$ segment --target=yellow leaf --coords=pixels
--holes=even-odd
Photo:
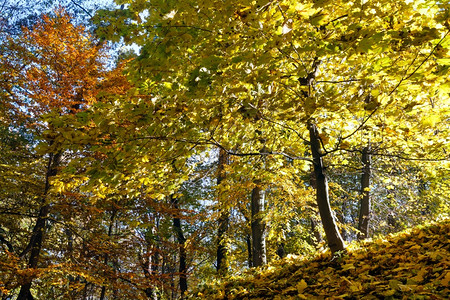
[[[298,293],[301,293],[306,289],[307,285],[306,281],[303,278],[296,286],[296,287],[298,291]]]
[[[412,290],[411,286],[405,285],[400,285],[398,286],[401,291],[403,292],[407,292],[412,291]]]
[[[422,124],[426,126],[430,126],[432,127],[436,125],[436,123],[440,122],[440,116],[437,114],[431,114],[422,120]]]
[[[382,293],[384,297],[385,296],[387,297],[389,296],[393,296],[396,292],[396,290],[388,290]]]
[[[394,290],[399,288],[399,285],[401,285],[401,282],[397,280],[391,280],[389,281],[389,285],[393,290],[394,288]]]
[[[357,281],[353,282],[350,286],[350,290],[353,292],[357,292],[362,291],[363,288],[361,283]]]
[[[172,83],[168,82],[164,82],[163,84],[165,88],[170,89],[172,89]]]
[[[417,283],[421,283],[424,279],[424,277],[423,277],[427,272],[427,270],[425,269],[421,269],[414,278],[413,276],[412,279],[413,280]]]
[[[441,65],[450,65],[450,58],[445,58],[441,59],[437,59],[437,63]]]
[[[447,287],[449,286],[450,278],[450,272],[448,271],[447,270],[445,277],[441,280],[441,284],[444,286],[448,286]]]
[[[350,263],[342,266],[343,270],[355,269],[354,265],[352,264],[354,263]]]

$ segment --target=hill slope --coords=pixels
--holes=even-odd
[[[329,253],[323,254],[311,260],[306,260],[290,257],[264,269],[238,277],[232,277],[220,284],[204,286],[199,290],[190,295],[190,299],[324,299],[449,299],[450,263],[450,219],[436,224],[421,227],[373,241],[350,245],[347,254],[333,258]]]

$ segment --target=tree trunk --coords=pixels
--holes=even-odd
[[[316,220],[315,221],[312,217],[310,218],[311,232],[313,233],[313,237],[314,237],[312,241],[313,244],[316,248],[322,241],[322,236],[317,227]]]
[[[321,142],[317,126],[312,123],[308,123],[310,138],[311,150],[313,158],[315,178],[316,180],[316,200],[319,208],[319,212],[326,236],[328,244],[332,253],[346,249],[345,248],[344,243],[336,224],[330,204],[327,179],[325,173],[322,157],[321,148]]]
[[[227,252],[228,252],[226,240],[226,235],[228,231],[229,223],[229,217],[230,213],[222,193],[219,192],[218,198],[220,210],[220,214],[218,220],[218,231],[217,254],[217,272],[221,275],[226,275],[229,265]],[[228,155],[225,150],[221,149],[219,151],[219,160],[218,167],[217,186],[225,179],[225,172],[224,168],[228,163]]]
[[[249,268],[253,267],[252,250],[252,246],[251,237],[248,233],[246,236],[247,252],[247,258],[248,266]]]
[[[254,189],[253,187],[251,198],[251,218],[252,240],[252,266],[256,267],[265,265],[267,261],[266,256],[265,233],[265,225],[263,221],[262,213],[264,212],[264,207],[265,191],[261,189],[261,187],[257,185]],[[259,182],[255,182],[258,184]]]
[[[72,230],[70,228],[66,228],[65,231],[67,238],[67,260],[70,264],[72,269],[72,264],[74,264],[73,249],[73,245],[74,241],[73,234]],[[69,291],[70,299],[74,299],[76,298],[77,290],[75,289],[71,289],[71,287],[80,280],[76,278],[76,277],[70,274],[68,276],[69,286]]]
[[[187,267],[186,246],[185,248],[186,239],[183,233],[181,224],[181,220],[178,216],[174,215],[173,220],[173,224],[179,246],[179,283],[181,295],[181,299],[184,299],[185,293],[188,289],[187,280]],[[179,199],[171,197],[171,202],[173,206],[177,211],[179,207],[178,205]]]
[[[29,244],[27,246],[20,256],[24,256],[28,252],[30,252],[30,256],[28,262],[28,268],[37,268],[45,232],[47,220],[50,208],[50,204],[47,201],[47,195],[50,189],[50,179],[57,174],[57,167],[59,166],[62,153],[55,153],[57,154],[50,153],[47,168],[44,191],[41,202],[41,206],[39,212],[35,225],[33,229]],[[27,300],[34,299],[30,291],[32,283],[32,279],[28,279],[21,287],[17,300]]]
[[[318,228],[318,223],[315,218],[317,214],[317,213],[315,209],[313,209],[314,216],[310,218],[311,231],[313,234],[312,243],[316,248],[322,241],[322,236]],[[317,190],[316,179],[315,175],[314,166],[312,166],[310,172],[309,176],[310,182],[310,186],[315,190]],[[312,207],[317,208],[317,202],[315,203],[311,203],[311,202],[308,204]]]
[[[111,219],[110,217],[110,223],[108,229],[108,237],[111,237],[113,229],[114,221],[116,214],[117,211],[114,206],[112,209]],[[100,300],[104,300],[105,299],[106,291],[106,286],[102,286],[101,291]],[[108,253],[105,253],[103,262],[105,266],[106,269],[107,267],[107,266],[109,258]]]
[[[158,255],[160,255],[156,253],[146,258],[141,258],[142,262],[141,261],[141,266],[143,270],[145,278],[150,282],[154,280],[153,278],[155,275],[157,271],[157,263],[159,263],[159,259]],[[149,298],[147,299],[156,300],[157,296],[152,286],[149,286],[144,289],[145,294]],[[151,259],[154,257],[156,259]]]
[[[161,245],[159,235],[160,221],[159,216],[153,216],[152,220],[155,223],[155,227],[150,228],[150,232],[145,233],[145,239],[147,248],[147,252],[142,256],[140,257],[141,265],[145,278],[149,284],[144,291],[148,299],[154,300],[158,300],[157,290],[155,284],[155,277],[159,277],[158,270],[160,267],[162,270],[162,265],[160,261],[160,254],[162,251],[160,247]],[[156,235],[155,239],[151,238]]]
[[[6,245],[8,249],[8,251],[12,253],[14,252],[14,248],[12,244],[2,235],[0,233],[0,243],[2,243]],[[0,232],[4,232],[4,231],[1,226],[0,228]]]
[[[276,252],[279,258],[281,259],[285,257],[286,257],[285,243],[283,242],[282,242],[278,243],[278,244]]]
[[[368,237],[368,232],[370,216],[370,205],[371,207],[370,198],[370,184],[371,166],[370,147],[368,146],[363,149],[362,155],[363,171],[361,179],[361,192],[362,196],[360,204],[359,222],[358,227],[359,231],[358,236],[358,240],[364,239]]]

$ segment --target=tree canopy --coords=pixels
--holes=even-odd
[[[329,248],[332,261],[340,260],[350,242],[392,233],[430,221],[449,218],[450,153],[450,5],[445,1],[420,0],[302,1],[281,0],[211,1],[160,1],[116,0],[116,8],[96,10],[81,0],[27,22],[1,22],[0,55],[0,150],[0,295],[20,299],[112,299],[184,299],[197,285],[280,260],[290,254],[309,256]],[[364,280],[347,284],[362,291]],[[311,286],[299,280],[298,290]],[[2,13],[14,9],[8,1]],[[365,264],[360,256],[354,264]]]

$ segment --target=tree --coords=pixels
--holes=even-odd
[[[26,246],[17,253],[20,258],[29,254],[27,268],[32,271],[38,268],[49,219],[54,202],[52,188],[54,179],[63,165],[64,152],[59,146],[61,141],[67,137],[57,131],[66,125],[53,122],[48,116],[63,115],[67,114],[72,115],[84,109],[96,100],[99,82],[106,79],[108,75],[101,62],[105,57],[101,45],[85,32],[84,27],[80,26],[76,27],[70,23],[70,16],[60,9],[54,18],[45,16],[31,29],[24,28],[23,35],[15,39],[9,38],[7,45],[10,55],[5,58],[5,64],[11,65],[14,71],[6,80],[5,90],[9,93],[7,105],[13,108],[21,107],[16,111],[10,110],[11,118],[18,117],[25,113],[29,116],[22,117],[36,141],[40,142],[40,154],[48,157],[42,190],[37,192],[35,197],[40,198],[35,223]],[[18,299],[33,299],[30,289],[34,275],[27,275],[21,287]]]
[[[261,187],[257,185],[252,189],[251,200],[251,214],[252,244],[252,267],[264,266],[267,262],[266,251],[265,230],[265,226],[262,213],[264,212],[265,192]]]
[[[218,273],[224,275],[228,272],[229,264],[228,257],[227,234],[229,225],[230,213],[230,205],[227,200],[224,192],[218,192],[219,197],[218,201],[219,209],[218,225],[217,242],[217,263],[216,267]],[[217,184],[221,189],[220,185],[225,178],[226,174],[225,172],[225,168],[228,164],[229,157],[227,153],[222,149],[220,149],[219,152],[217,182]]]
[[[361,193],[362,197],[360,203],[360,208],[358,228],[361,232],[358,236],[359,239],[368,238],[368,231],[370,216],[370,185],[371,165],[370,148],[371,147],[367,146],[363,148],[362,155],[363,172],[361,178]]]
[[[311,150],[314,161],[314,169],[316,189],[316,199],[320,215],[327,239],[328,244],[332,252],[342,251],[346,247],[337,227],[330,204],[327,178],[325,172],[325,168],[323,163],[320,142],[321,142],[318,130],[315,124],[311,123],[309,126],[310,136]]]
[[[252,266],[258,266],[292,253],[314,253],[323,232],[333,255],[345,249],[344,241],[358,238],[358,222],[360,237],[394,231],[429,218],[443,216],[447,211],[449,111],[449,45],[448,3],[403,1],[386,2],[371,0],[359,2],[267,0],[214,2],[202,1],[124,1],[116,11],[99,11],[95,17],[97,37],[137,45],[140,52],[110,71],[106,70],[101,43],[59,14],[54,18],[45,18],[20,36],[3,38],[0,71],[11,70],[0,80],[0,146],[5,153],[1,165],[0,213],[5,216],[0,225],[0,289],[23,298],[115,298],[134,299],[182,297],[191,286]]]
[[[269,1],[245,2],[209,5],[184,1],[176,3],[154,3],[150,6],[139,6],[130,0],[127,9],[129,19],[146,9],[159,12],[130,25],[116,23],[122,32],[142,32],[141,28],[146,28],[145,34],[128,35],[127,39],[143,46],[140,58],[136,61],[137,69],[149,79],[170,84],[178,100],[171,104],[177,107],[188,106],[192,113],[188,119],[202,129],[191,137],[194,141],[220,145],[231,155],[277,155],[316,162],[333,152],[343,153],[359,143],[358,133],[369,127],[376,138],[370,141],[377,144],[384,136],[375,134],[382,118],[393,124],[400,122],[398,112],[408,106],[421,107],[417,114],[427,109],[426,97],[447,97],[442,86],[447,86],[442,72],[447,73],[446,61],[441,58],[433,59],[439,49],[446,49],[439,53],[448,52],[448,23],[445,16],[447,5],[437,1],[431,5],[402,1],[380,5],[379,1],[335,4],[330,1],[295,3],[288,1],[277,2]],[[324,220],[333,217],[326,206],[319,205],[324,224],[332,251],[343,250],[343,244],[334,222]],[[254,137],[257,126],[267,133],[267,143],[274,145],[266,154],[258,153],[259,142]],[[226,108],[221,110],[221,120],[228,120],[223,130],[216,130],[217,103],[226,104]],[[402,135],[383,145],[387,154],[396,152]],[[317,144],[317,149],[311,149],[305,158],[305,135],[308,131],[312,134],[306,144]],[[326,195],[325,185],[318,187],[318,203],[322,194]],[[416,113],[405,117],[411,122],[418,122]],[[419,86],[425,82],[431,86],[426,89],[410,89]],[[165,68],[166,72],[161,72],[161,66],[178,66]],[[402,16],[395,15],[394,11],[402,11]],[[414,15],[414,26],[408,25]],[[441,137],[426,136],[436,140]],[[199,109],[205,113],[196,114]]]

